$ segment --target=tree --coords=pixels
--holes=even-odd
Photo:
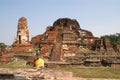
[[[120,46],[120,33],[114,33],[116,34],[108,35],[101,36],[101,39],[106,38],[108,38],[110,41],[112,45],[114,45],[119,44]]]
[[[0,43],[0,48],[5,47],[7,46],[3,43]]]

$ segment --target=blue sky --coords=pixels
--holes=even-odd
[[[5,42],[3,43],[11,45],[16,34],[17,30],[18,19],[23,16],[27,18],[28,22],[28,25],[30,33],[30,38],[39,34],[45,33],[44,32],[47,26],[52,26],[53,22],[59,18],[66,18],[64,17],[75,19],[79,22],[81,28],[84,29],[88,30],[92,32],[94,36],[99,37],[103,35],[116,33],[119,32],[120,32],[120,0],[0,0],[0,42]]]

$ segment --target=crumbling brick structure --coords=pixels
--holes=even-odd
[[[18,21],[17,35],[14,39],[14,41],[12,45],[12,50],[15,52],[28,52],[31,48],[30,42],[29,39],[29,31],[27,23],[27,19],[25,17],[21,17]]]
[[[6,55],[8,54],[8,50],[7,52],[5,45],[4,47],[1,47],[0,50],[0,63],[8,63],[14,60],[14,57],[12,56]]]
[[[105,59],[108,58],[103,56],[105,55],[100,53],[104,53],[115,53],[115,52],[119,53],[120,51],[120,45],[115,45],[113,50],[113,47],[108,39],[99,39],[98,37],[94,37],[92,33],[90,31],[82,29],[77,21],[78,20],[67,18],[61,18],[55,21],[52,26],[48,26],[46,29],[46,31],[42,34],[32,37],[31,43],[29,40],[29,30],[27,24],[27,20],[25,17],[21,17],[18,21],[18,25],[17,34],[12,45],[12,50],[15,52],[27,52],[31,51],[34,46],[35,51],[36,50],[40,50],[35,54],[38,56],[33,56],[32,59],[37,58],[35,57],[43,56],[43,57],[52,61],[66,61],[71,62],[68,64],[82,64],[82,66],[85,62],[86,61],[90,63],[90,65],[95,63],[97,64],[101,63],[101,61],[97,61],[97,58]],[[110,54],[112,59],[113,58],[117,59],[115,58],[118,56],[114,55],[112,56],[111,54]],[[97,57],[100,56],[101,56],[102,54],[102,57]],[[98,56],[95,56],[97,55],[98,53]],[[30,61],[32,61],[31,58]],[[89,59],[89,61],[86,60]],[[31,46],[32,43],[32,48]],[[109,58],[110,60],[110,57],[108,57]],[[93,61],[92,59],[93,57]]]
[[[111,54],[115,53],[115,50],[114,50],[112,45],[111,44],[109,39],[105,38],[104,39],[100,39],[96,41],[94,45],[94,49],[92,50],[98,51],[102,53],[111,53]]]
[[[118,44],[114,45],[113,46],[113,47],[115,51],[115,52],[119,53],[120,51],[120,45]]]
[[[57,20],[53,23],[53,26],[51,26],[47,27],[45,33],[40,36],[33,37],[32,40],[32,44],[36,44],[37,41],[37,46],[39,43],[40,53],[41,55],[45,57],[50,58],[52,60],[59,60],[64,57],[78,56],[77,55],[77,51],[80,47],[90,49],[92,49],[92,47],[95,41],[99,39],[98,38],[93,36],[93,34],[89,31],[81,29],[79,23],[74,19],[65,18],[61,18]]]

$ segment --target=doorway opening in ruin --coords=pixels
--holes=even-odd
[[[21,36],[19,34],[19,44],[21,44]]]

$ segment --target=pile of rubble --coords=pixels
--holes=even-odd
[[[55,70],[44,70],[30,69],[2,69],[1,67],[0,72],[0,80],[3,79],[7,80],[5,79],[10,80],[8,79],[12,80],[10,79],[15,80],[73,80],[73,76],[72,72],[68,72]]]
[[[42,71],[35,69],[10,69],[0,68],[0,80],[102,80],[99,78],[85,78],[77,77],[73,77],[73,73],[72,72],[68,72],[57,70],[40,70]],[[116,79],[101,79],[104,80],[118,80]]]
[[[2,49],[0,52],[0,64],[3,63],[7,63],[11,62],[15,60],[14,56],[10,56],[6,55],[8,54],[6,50],[7,49]]]

